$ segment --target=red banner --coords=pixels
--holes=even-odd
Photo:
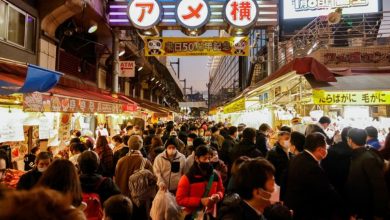
[[[30,94],[24,94],[23,110],[29,112],[56,112],[79,113],[91,113],[114,114],[118,114],[123,113],[122,104],[110,103],[79,99],[53,96],[43,95],[39,93],[34,93]]]

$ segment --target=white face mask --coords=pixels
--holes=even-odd
[[[187,145],[189,146],[193,146],[193,142],[191,141],[187,141]]]
[[[284,141],[283,142],[282,147],[285,149],[289,149],[291,145],[290,141],[288,140]]]
[[[176,154],[177,150],[175,149],[167,149],[167,153],[168,155],[172,155]]]
[[[272,194],[272,192],[269,192],[261,188],[260,189],[260,193],[259,197],[263,200],[268,201],[270,201]]]
[[[37,167],[37,170],[42,173],[46,171],[47,169],[47,167]]]

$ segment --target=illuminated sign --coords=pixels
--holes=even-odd
[[[203,0],[182,0],[177,3],[176,7],[176,11],[177,21],[184,27],[191,29],[201,28],[203,26],[207,23],[210,17],[211,13],[211,11],[208,4]]]
[[[339,7],[343,9],[343,14],[350,14],[369,13],[378,12],[379,8],[379,0],[283,0],[283,19],[293,19],[304,18],[317,17],[323,15],[327,15],[334,10]]]
[[[169,38],[149,37],[144,38],[145,44],[145,55],[148,56],[249,56],[249,41],[248,37],[227,37],[205,38]]]
[[[253,0],[230,0],[225,3],[223,13],[224,11],[225,18],[230,25],[236,27],[240,28],[244,28],[248,27],[252,25],[256,22],[258,15],[258,8],[257,3]]]
[[[245,110],[245,98],[240,98],[242,99],[239,99],[229,104],[223,108],[223,111],[225,114],[237,112]]]
[[[160,22],[162,15],[163,14],[161,5],[155,0],[132,0],[129,4],[127,12],[130,20],[133,25],[134,26],[140,29],[149,29],[156,25]]]
[[[161,15],[161,19],[158,24],[159,16],[154,16],[148,24],[153,24],[156,20],[156,25],[161,30],[181,30],[183,26],[178,19],[178,3],[187,4],[186,8],[184,4],[180,6],[184,9],[179,11],[182,16],[188,15],[192,23],[184,21],[184,23],[189,23],[188,27],[193,28],[198,15],[201,19],[205,14],[207,8],[211,15],[206,20],[204,25],[207,30],[219,30],[228,28],[229,22],[225,15],[224,9],[227,1],[215,0],[188,0],[184,1],[164,0],[147,0],[143,1],[137,0],[135,1],[142,4],[149,3],[154,3],[153,10],[157,8],[156,1],[162,6]],[[142,10],[144,10],[144,20],[151,15],[147,12],[151,9],[146,6],[139,8],[132,5],[131,10],[128,6],[136,0],[131,0],[129,1],[109,1],[108,9],[109,23],[111,27],[133,27],[138,24],[138,27],[142,27],[146,25],[137,21],[142,16]],[[273,26],[278,24],[278,0],[250,0],[250,3],[255,2],[258,9],[258,13],[254,17],[257,22],[253,22],[253,27],[258,28],[268,26]],[[242,19],[246,19],[245,15],[247,10],[247,4],[243,4],[240,8],[239,4],[237,10],[232,11],[237,13],[238,20],[239,19],[241,10]],[[237,3],[246,1],[240,0],[236,0]],[[243,21],[248,24],[247,20]],[[252,5],[250,10],[253,10]],[[232,3],[235,1],[228,1]],[[251,13],[251,20],[252,18],[252,11]],[[204,4],[208,6],[206,8]],[[202,22],[196,22],[199,24]],[[145,26],[150,27],[150,25]]]
[[[339,92],[331,92],[320,90],[313,90],[313,100],[314,104],[331,105],[338,105],[336,104],[343,105],[390,105],[390,91],[361,91]]]

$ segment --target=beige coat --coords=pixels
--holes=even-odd
[[[114,180],[117,185],[122,193],[123,194],[129,197],[130,197],[130,192],[128,186],[128,180],[131,175],[137,170],[140,168],[143,157],[141,153],[139,151],[135,151],[130,155],[125,156],[121,158],[118,162],[116,167]],[[145,168],[153,172],[152,163],[148,160],[146,163]]]

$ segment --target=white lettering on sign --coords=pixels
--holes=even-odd
[[[129,4],[128,11],[128,15],[131,22],[134,26],[140,29],[149,29],[156,25],[160,22],[162,15],[162,8],[160,4],[159,4],[157,0],[132,0]]]
[[[258,13],[258,9],[256,1],[252,0],[229,0],[225,3],[224,10],[225,18],[229,24],[235,27],[242,28],[246,28],[252,25],[257,21]]]
[[[135,61],[120,61],[119,64],[119,77],[134,77],[135,75]]]
[[[203,0],[183,0],[179,1],[176,7],[176,16],[179,23],[183,26],[190,29],[194,29],[199,28],[205,25],[208,21],[211,13],[209,5]]]
[[[297,19],[304,18],[317,17],[323,15],[327,15],[332,12],[337,8],[343,8],[342,15],[351,14],[370,13],[374,13],[379,11],[379,2],[381,1],[375,0],[284,0],[279,2],[283,4],[283,19]]]

